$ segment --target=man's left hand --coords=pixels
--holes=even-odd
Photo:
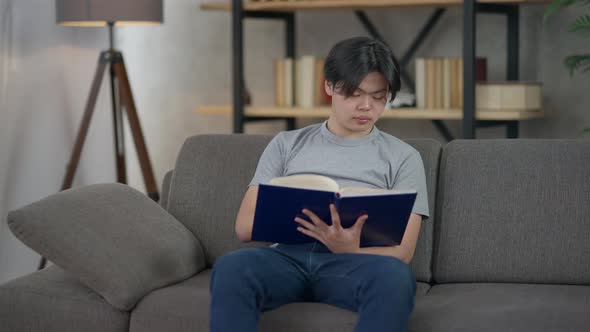
[[[360,249],[360,237],[362,228],[368,217],[367,215],[360,216],[352,226],[348,228],[343,228],[341,224],[339,214],[334,205],[330,203],[330,209],[332,225],[327,224],[311,211],[306,209],[302,211],[312,221],[310,222],[296,216],[295,221],[301,226],[296,229],[304,234],[313,238],[323,243],[332,253],[359,253]]]

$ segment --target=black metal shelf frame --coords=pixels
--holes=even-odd
[[[506,74],[507,80],[518,80],[519,64],[519,5],[479,3],[474,0],[464,0],[463,7],[463,57],[464,87],[462,129],[462,139],[475,139],[475,131],[477,127],[506,126],[506,138],[518,138],[519,121],[476,121],[475,116],[475,67],[476,45],[476,14],[481,13],[506,15],[507,21],[507,49]],[[243,9],[242,0],[232,0],[232,9],[233,93],[233,133],[244,133],[244,123],[248,121],[273,120],[285,120],[288,130],[295,129],[296,122],[294,117],[268,117],[262,118],[244,116],[244,101],[243,94],[245,90],[244,63],[243,21],[247,18],[281,20],[285,22],[285,56],[296,59],[296,41],[295,12],[247,11]],[[446,11],[446,8],[436,8],[425,23],[408,48],[399,60],[401,71],[401,79],[407,86],[414,87],[414,82],[408,74],[406,69],[415,53]],[[363,26],[372,37],[385,41],[364,10],[355,10],[355,15]],[[448,142],[455,138],[442,120],[431,120],[434,126]]]

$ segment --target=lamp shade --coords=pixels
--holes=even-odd
[[[162,23],[163,19],[163,0],[56,0],[56,19],[58,24],[78,26],[104,26],[109,22],[113,22],[118,25],[133,24],[155,24]]]

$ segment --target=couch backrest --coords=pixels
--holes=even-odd
[[[434,281],[442,283],[469,282],[518,282],[537,283],[590,284],[590,140],[542,140],[518,139],[514,140],[456,140],[445,146],[443,150],[437,198],[437,221],[435,233]]]
[[[187,226],[201,241],[209,266],[218,257],[230,251],[244,246],[235,236],[234,227],[235,217],[248,184],[253,176],[260,155],[272,137],[268,136],[230,134],[226,135],[202,135],[189,138],[184,144],[178,156],[167,197],[167,207],[170,213]],[[434,201],[438,166],[441,150],[440,144],[433,140],[408,140],[421,154],[425,166],[431,215],[431,220],[426,222],[422,228],[418,248],[412,266],[419,281],[429,281],[431,277],[432,236],[435,207]],[[259,243],[252,243],[247,246],[266,245]]]
[[[183,145],[177,158],[168,195],[168,211],[186,226],[201,242],[209,267],[213,264],[216,258],[230,251],[244,246],[237,238],[234,231],[234,223],[242,198],[253,175],[259,158],[272,136],[230,134],[220,135],[201,135],[188,138]],[[264,245],[252,243],[251,245]]]

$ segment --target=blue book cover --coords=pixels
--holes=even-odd
[[[293,220],[298,216],[309,221],[308,217],[301,212],[303,208],[309,209],[325,222],[331,225],[331,218],[329,210],[329,204],[334,203],[339,213],[342,226],[346,228],[352,226],[361,215],[365,214],[369,216],[363,227],[361,238],[361,247],[372,246],[387,246],[400,244],[417,195],[416,191],[400,192],[384,191],[377,193],[364,192],[357,195],[313,189],[288,187],[261,183],[259,187],[252,234],[252,240],[290,244],[314,242],[315,240],[297,231],[298,224]]]

